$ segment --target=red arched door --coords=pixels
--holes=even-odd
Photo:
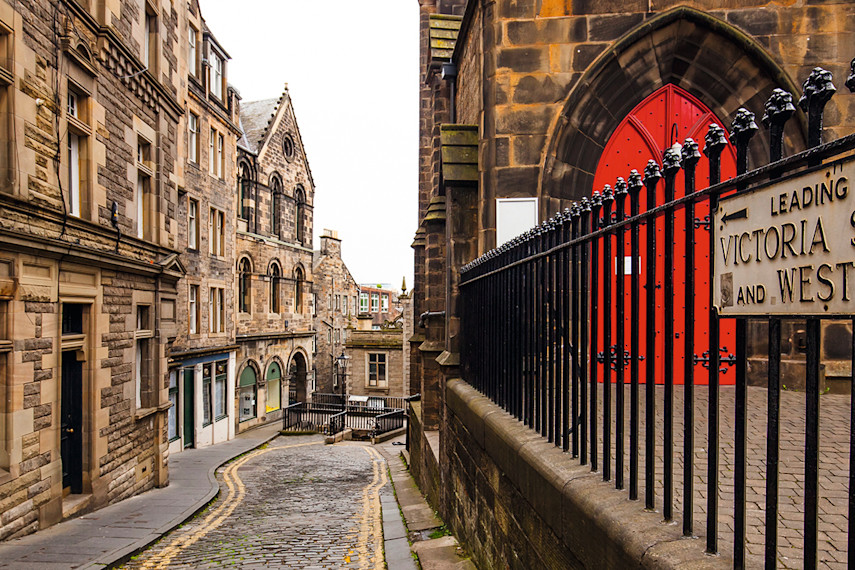
[[[636,106],[620,124],[609,140],[598,164],[594,180],[594,190],[602,191],[604,184],[614,185],[617,177],[627,178],[630,171],[636,168],[641,174],[649,159],[655,159],[661,168],[663,151],[676,143],[692,137],[703,150],[703,140],[710,123],[724,124],[703,103],[676,85],[668,84],[659,89]],[[685,265],[685,224],[683,210],[678,210],[675,216],[674,272],[675,292],[674,306],[675,358],[678,362],[683,357],[684,307],[693,302],[695,329],[695,353],[699,355],[707,350],[709,325],[709,241],[707,232],[696,231],[694,270],[695,292],[694,299],[687,299],[682,285]],[[664,271],[664,222],[661,217],[656,224],[657,252],[656,270],[657,286],[655,291],[657,310],[653,320],[648,320],[646,313],[645,275],[646,228],[642,225],[640,244],[641,254],[639,276],[641,285],[640,314],[640,354],[647,355],[644,326],[654,325],[657,332],[656,343],[657,383],[664,383],[664,296],[662,282]],[[722,320],[719,346],[734,352],[734,329],[733,320]],[[729,143],[722,155],[722,179],[735,176],[735,150]],[[709,168],[703,156],[696,169],[696,187],[701,188],[708,185]],[[629,303],[630,277],[627,271],[625,286],[626,297],[625,340],[629,351]],[[695,384],[707,384],[708,372],[697,364],[694,375]],[[696,204],[695,217],[702,220],[709,214],[708,203]],[[675,193],[678,198],[684,191],[683,175],[681,170],[675,182]],[[683,384],[683,366],[675,362],[675,383]],[[659,182],[657,204],[664,203],[664,183]],[[734,383],[734,373],[725,373],[721,383]],[[628,231],[624,248],[627,258],[631,250]],[[645,211],[646,191],[641,190],[641,211]],[[617,267],[615,258],[607,261],[609,267]],[[641,382],[645,381],[643,364],[640,368]],[[603,338],[600,332],[598,348],[603,349]],[[617,338],[614,322],[610,338]],[[603,302],[601,287],[599,295],[600,307]],[[602,368],[598,377],[603,378]]]

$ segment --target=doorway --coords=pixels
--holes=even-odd
[[[83,404],[82,392],[83,386],[83,370],[82,351],[76,350],[67,350],[62,352],[61,373],[61,403],[60,450],[62,467],[63,495],[72,494],[81,494],[83,490]]]
[[[291,384],[290,390],[294,395],[295,402],[306,402],[307,396],[307,364],[305,358],[301,353],[297,352],[292,359],[289,368]]]
[[[195,368],[187,368],[182,371],[183,383],[183,446],[185,449],[194,447],[195,443],[195,394],[194,390],[195,382]]]

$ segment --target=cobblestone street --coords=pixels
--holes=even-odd
[[[219,498],[196,517],[126,564],[124,568],[211,568],[218,567],[311,569],[316,568],[384,568],[380,491],[388,483],[386,462],[372,446],[348,442],[330,446],[324,444],[321,436],[278,437],[268,445],[241,457],[217,471],[221,491]]]

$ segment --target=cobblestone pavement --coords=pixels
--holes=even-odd
[[[355,443],[324,445],[321,436],[278,437],[267,446],[237,459],[217,472],[221,490],[220,497],[196,517],[126,564],[124,568],[215,568],[220,567],[309,569],[344,568],[384,568],[380,491],[387,483],[386,462],[372,446]]]
[[[849,414],[850,396],[827,394],[820,397],[819,530],[819,568],[846,569],[848,516]],[[805,410],[805,394],[782,390],[780,420],[779,496],[777,566],[781,568],[803,568]],[[748,397],[746,513],[747,531],[746,542],[747,568],[762,567],[765,541],[765,512],[767,401],[765,388],[748,387]],[[728,556],[733,552],[734,491],[735,388],[722,385],[720,395],[719,497],[719,551]],[[706,536],[707,480],[707,442],[708,392],[706,386],[695,386],[694,423],[693,529],[696,536]],[[683,480],[683,387],[674,386],[674,522],[682,526]],[[662,513],[664,469],[663,459],[664,391],[662,386],[656,386],[656,466],[655,507]],[[639,456],[639,503],[643,509],[645,492],[645,459],[644,455],[645,427],[645,385],[639,388],[640,407]],[[629,487],[629,388],[625,392],[625,489]],[[602,383],[599,387],[599,459],[602,464]],[[613,434],[611,460],[613,475],[615,467],[615,447]],[[612,404],[612,423],[616,419]]]

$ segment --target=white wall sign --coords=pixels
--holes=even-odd
[[[497,227],[496,231],[497,247],[532,228],[538,224],[537,198],[521,198],[503,199],[496,199],[496,219]]]
[[[723,316],[764,315],[830,315],[855,314],[855,199],[849,182],[855,175],[855,160],[849,158],[810,172],[726,198],[720,202],[714,218],[714,284],[719,314]]]

